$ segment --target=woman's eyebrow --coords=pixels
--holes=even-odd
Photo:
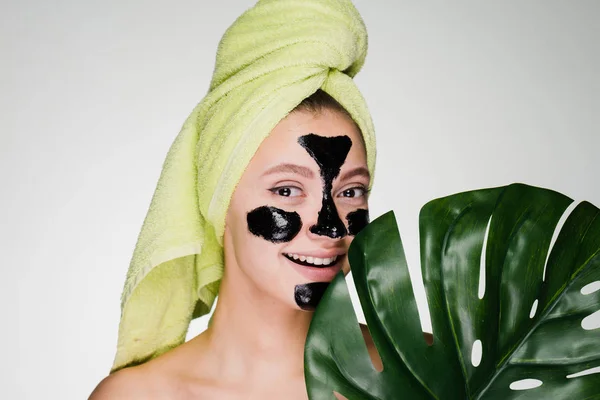
[[[363,177],[369,180],[370,180],[370,174],[367,168],[363,167],[358,167],[349,171],[348,171],[341,175],[340,179],[341,181],[348,180],[354,177],[359,176]]]
[[[294,164],[287,163],[283,163],[270,168],[264,172],[262,176],[278,173],[292,173],[300,175],[308,179],[314,178],[314,174],[312,170],[306,167]]]

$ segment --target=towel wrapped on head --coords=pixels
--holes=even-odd
[[[263,140],[279,122],[303,100],[320,89],[332,96],[348,111],[362,132],[366,147],[368,167],[373,175],[375,160],[375,141],[372,122],[365,103],[352,78],[364,64],[367,48],[367,33],[360,15],[349,0],[261,0],[237,19],[224,35],[218,47],[215,69],[209,91],[187,119],[169,151],[131,261],[121,301],[122,310],[116,357],[111,372],[147,361],[184,342],[190,321],[209,312],[216,297],[223,272],[223,238],[226,212],[236,185]]]

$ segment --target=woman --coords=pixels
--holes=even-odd
[[[284,398],[305,398],[303,349],[312,313],[328,283],[341,270],[348,272],[347,250],[353,236],[368,222],[367,201],[375,160],[373,128],[366,106],[351,78],[360,70],[366,54],[366,33],[363,22],[349,0],[263,0],[240,17],[225,34],[219,46],[216,67],[209,93],[191,114],[170,151],[137,244],[125,287],[117,355],[112,373],[93,392],[91,399]],[[188,342],[182,343],[190,320],[209,311],[218,290],[219,300],[209,329]],[[382,367],[364,326],[363,331],[377,369]]]

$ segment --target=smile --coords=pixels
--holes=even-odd
[[[328,267],[334,265],[338,258],[338,256],[336,255],[332,257],[328,258],[324,258],[308,256],[300,255],[293,253],[284,253],[284,256],[294,263],[305,266],[320,267]]]

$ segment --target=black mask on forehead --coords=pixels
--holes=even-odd
[[[315,234],[330,237],[336,239],[345,237],[348,233],[343,222],[339,217],[332,194],[332,185],[333,181],[338,175],[352,145],[351,139],[347,136],[325,137],[310,133],[298,139],[299,144],[304,148],[315,161],[319,167],[321,177],[323,181],[323,187],[322,207],[318,215],[317,224],[310,227],[310,231]]]

